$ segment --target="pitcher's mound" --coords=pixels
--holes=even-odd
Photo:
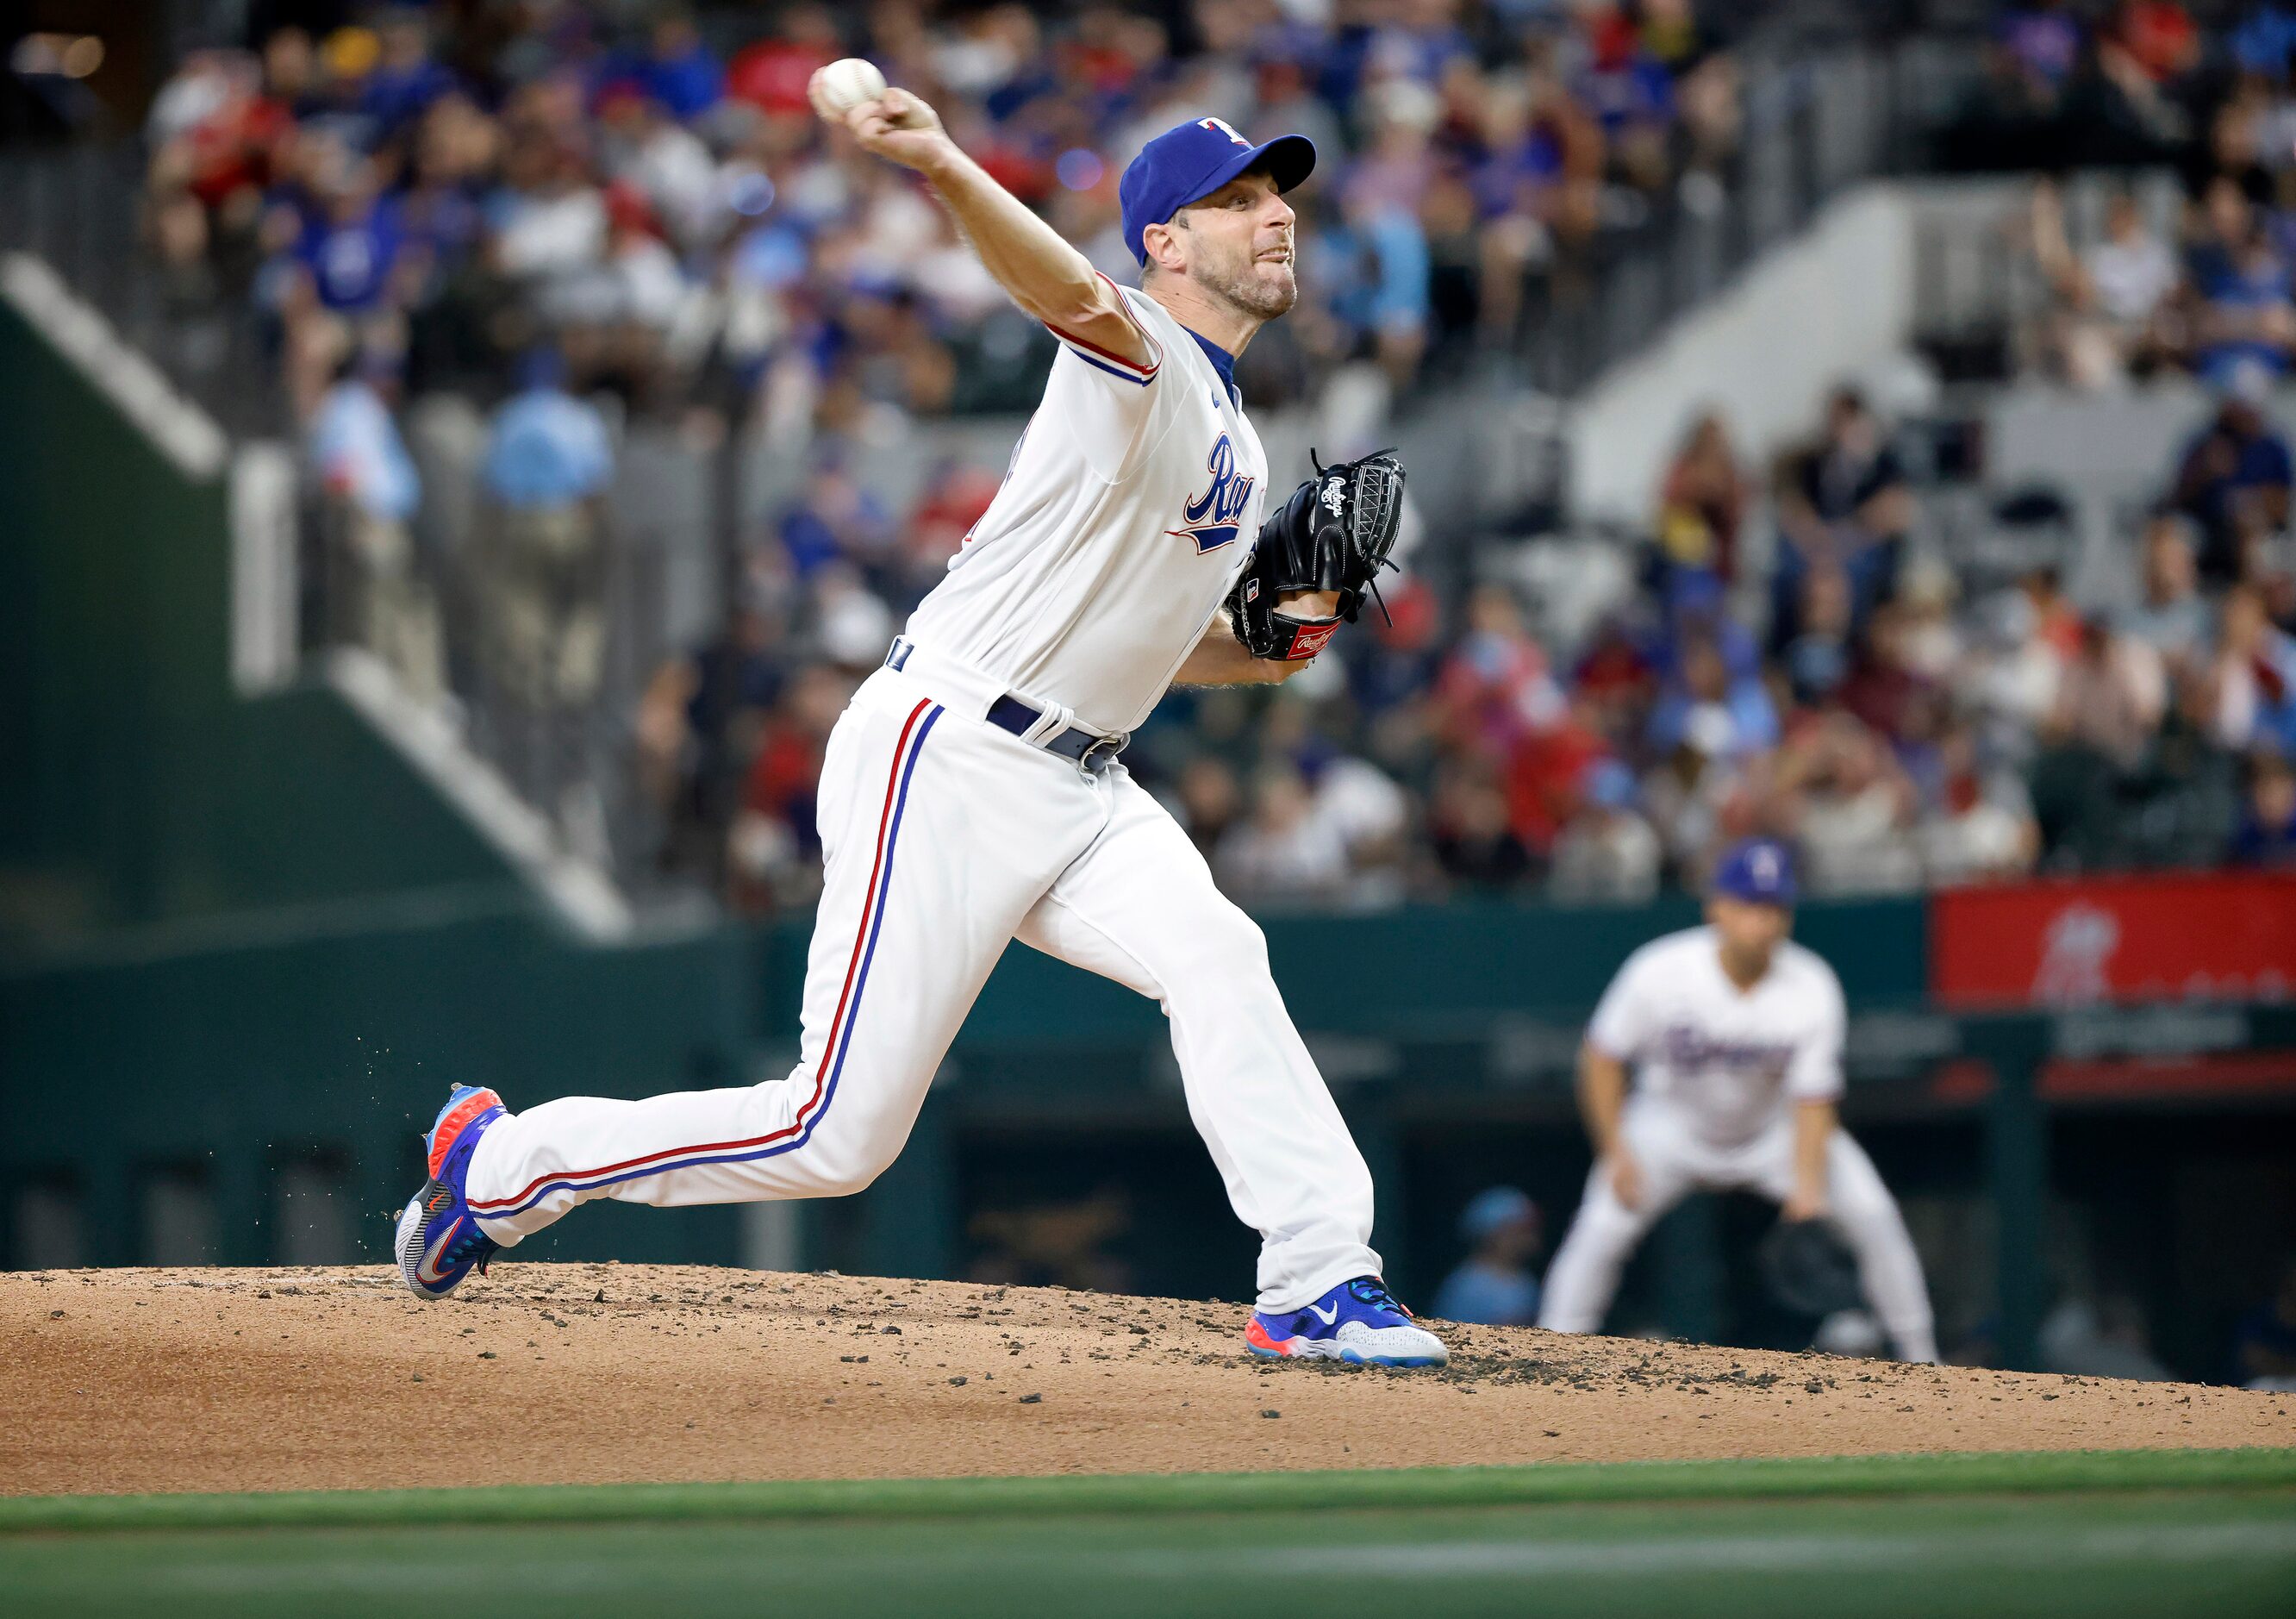
[[[0,1492],[17,1493],[273,1490],[558,1483],[1320,1468],[1917,1451],[2296,1445],[2296,1398],[2207,1387],[2076,1379],[1551,1335],[1529,1329],[1441,1327],[1455,1357],[1447,1370],[1395,1372],[1253,1361],[1242,1352],[1242,1307],[1035,1289],[675,1267],[509,1263],[442,1303],[415,1300],[387,1269],[119,1270],[0,1274],[8,1376],[0,1381]]]

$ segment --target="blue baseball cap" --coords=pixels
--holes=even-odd
[[[1119,182],[1124,240],[1140,263],[1148,261],[1144,233],[1147,226],[1168,222],[1179,210],[1216,191],[1240,175],[1264,163],[1279,193],[1291,191],[1308,177],[1316,165],[1316,151],[1310,139],[1293,133],[1257,146],[1219,118],[1205,118],[1178,126],[1150,141],[1127,168]]]
[[[1795,905],[1797,892],[1792,856],[1785,844],[1770,838],[1750,838],[1734,844],[1724,855],[1714,872],[1710,892],[1746,902],[1790,908]]]

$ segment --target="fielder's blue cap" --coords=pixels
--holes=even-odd
[[[1292,133],[1258,146],[1218,118],[1207,118],[1177,126],[1149,142],[1125,169],[1119,185],[1124,240],[1140,263],[1145,264],[1144,228],[1170,220],[1177,213],[1255,167],[1265,165],[1279,193],[1290,191],[1308,177],[1316,163],[1314,145],[1308,137]]]
[[[1713,894],[1752,903],[1792,907],[1797,893],[1793,859],[1786,845],[1772,838],[1751,838],[1738,842],[1726,851],[1715,871],[1710,886]]]

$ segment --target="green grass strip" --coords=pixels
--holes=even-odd
[[[0,1498],[0,1533],[202,1528],[253,1528],[850,1517],[880,1518],[1011,1515],[1417,1508],[1906,1494],[2052,1493],[2095,1491],[2296,1489],[2296,1449],[1969,1453],[1310,1472],[485,1487],[451,1489]]]

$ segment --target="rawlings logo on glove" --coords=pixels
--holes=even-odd
[[[1316,473],[1296,489],[1282,507],[1263,522],[1254,541],[1251,558],[1230,591],[1226,607],[1238,641],[1256,658],[1288,662],[1312,658],[1323,650],[1341,622],[1355,622],[1366,595],[1376,596],[1375,579],[1381,569],[1397,566],[1390,558],[1400,525],[1404,471],[1391,451],[1324,467],[1311,456]],[[1338,608],[1330,617],[1297,616],[1282,606],[1284,597],[1303,593],[1334,593]]]

